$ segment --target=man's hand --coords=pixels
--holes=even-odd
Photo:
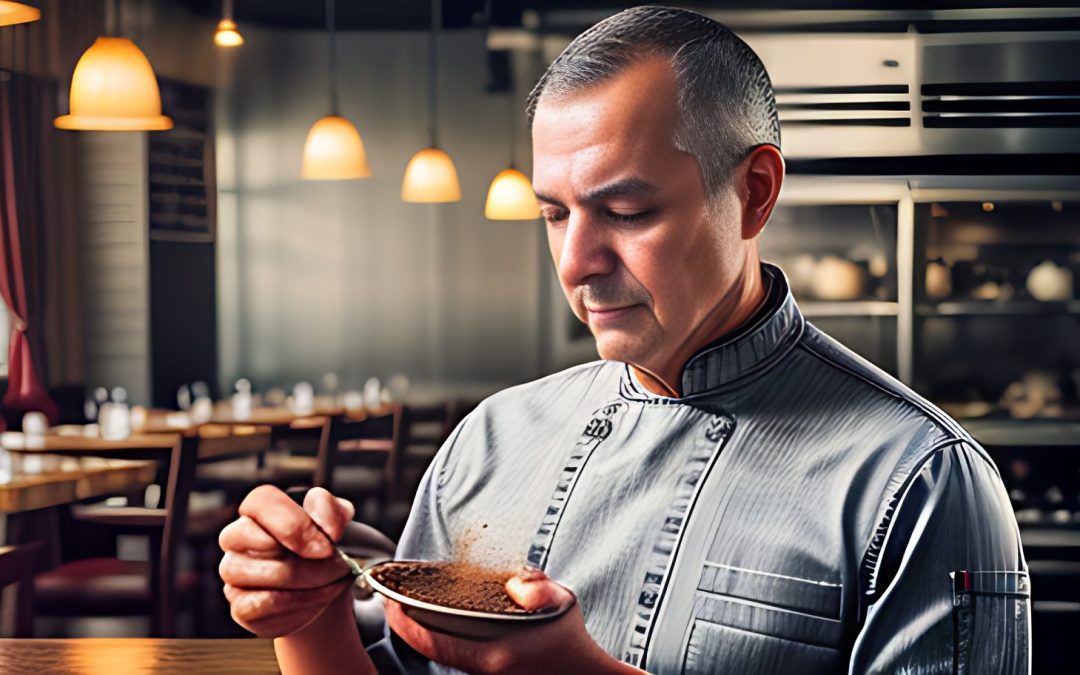
[[[595,673],[638,673],[642,672],[607,655],[588,635],[580,607],[570,591],[549,579],[539,570],[527,569],[510,579],[506,585],[507,593],[523,608],[532,610],[573,605],[563,616],[535,627],[522,628],[492,641],[473,641],[426,629],[407,616],[399,603],[387,599],[385,614],[390,627],[413,648],[430,659],[466,672],[484,675],[500,673],[520,674],[570,672],[584,675]]]
[[[309,490],[302,508],[283,492],[275,487],[264,485],[253,490],[240,505],[240,517],[221,532],[219,542],[225,553],[219,569],[233,618],[243,627],[261,637],[281,637],[297,632],[319,617],[335,598],[351,588],[352,580],[344,564],[335,554],[327,535],[336,542],[355,513],[352,505],[320,488]]]

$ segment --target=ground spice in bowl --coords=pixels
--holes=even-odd
[[[455,609],[498,614],[535,614],[518,606],[505,591],[505,582],[515,574],[511,571],[487,568],[473,563],[454,561],[433,562],[402,561],[382,563],[370,572],[375,580],[392,590],[416,600]]]

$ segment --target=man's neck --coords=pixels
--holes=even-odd
[[[702,348],[721,339],[736,330],[753,317],[766,301],[767,293],[762,277],[760,261],[757,255],[748,255],[746,265],[735,284],[718,302],[699,325],[676,350],[673,357],[660,368],[654,371],[637,364],[630,364],[640,382],[648,391],[661,396],[680,397],[682,385],[681,379],[683,369],[691,357]]]

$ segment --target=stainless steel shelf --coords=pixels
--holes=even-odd
[[[1035,446],[1080,445],[1080,420],[1059,420],[969,419],[959,421],[980,444],[1002,446]]]
[[[1019,301],[1013,302],[979,301],[951,301],[934,304],[922,304],[916,307],[916,313],[921,316],[962,316],[971,315],[1028,316],[1072,314],[1080,314],[1080,301],[1073,300],[1062,302]]]
[[[799,303],[800,309],[805,317],[836,317],[859,316],[898,316],[898,303],[885,301],[808,301]]]

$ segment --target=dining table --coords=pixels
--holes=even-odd
[[[286,407],[268,406],[262,406],[254,408],[246,415],[238,416],[230,406],[218,405],[215,410],[210,420],[215,423],[226,424],[261,424],[273,426],[292,426],[298,423],[305,427],[321,426],[328,417],[345,414],[345,408],[321,408],[308,411],[298,411]]]
[[[255,675],[279,673],[271,639],[164,639],[142,638],[78,638],[74,639],[0,639],[0,673],[11,674],[89,675],[93,674],[126,675],[209,673],[224,675],[236,674]]]
[[[152,460],[156,469],[157,481],[166,492],[163,502],[167,505],[174,494],[181,496],[186,520],[188,494],[195,478],[196,465],[214,464],[265,453],[271,446],[271,430],[269,426],[248,424],[242,425],[200,424],[165,432],[137,432],[122,439],[106,440],[91,434],[93,427],[85,425],[67,425],[54,428],[34,443],[14,444],[10,446],[11,452],[29,458],[39,454],[59,455],[69,459]],[[119,511],[102,511],[95,506],[80,510],[81,517],[115,513]],[[213,527],[222,514],[201,512],[209,527]]]
[[[269,427],[257,425],[225,425],[203,424],[160,433],[137,432],[120,439],[100,439],[95,425],[65,425],[53,428],[43,435],[35,437],[7,434],[5,447],[27,460],[48,455],[59,455],[68,459],[153,460],[150,470],[163,492],[158,506],[113,506],[106,504],[77,505],[74,515],[78,521],[110,527],[141,527],[158,529],[162,534],[161,566],[168,571],[161,576],[171,583],[177,570],[176,551],[185,537],[198,539],[200,548],[215,540],[223,524],[235,517],[235,505],[227,504],[211,508],[188,509],[197,465],[219,462],[265,452],[270,446],[271,431]],[[55,544],[59,530],[53,515],[50,520],[22,524],[16,532],[9,531],[9,542],[17,544],[43,539]],[[163,610],[156,613],[161,623],[161,635],[173,634],[176,602],[175,589],[171,584],[157,599]],[[50,545],[50,565],[57,565],[56,546]],[[39,516],[49,515],[35,512]]]
[[[94,428],[87,425],[66,425],[53,428],[33,442],[25,435],[22,442],[8,443],[5,447],[14,452],[25,454],[49,453],[75,457],[103,457],[115,459],[143,459],[160,460],[168,458],[175,447],[184,442],[197,450],[198,461],[210,461],[264,451],[269,445],[270,429],[264,425],[193,424],[182,428],[154,428],[133,433],[121,439],[103,439],[89,432]]]
[[[46,452],[29,455],[0,448],[0,514],[15,514],[67,504],[82,500],[140,489],[155,481],[156,464],[149,461],[114,459],[95,457],[71,457]]]
[[[9,565],[16,565],[15,570],[8,570],[20,579],[28,579],[58,563],[58,552],[54,545],[58,524],[56,512],[58,508],[84,500],[140,490],[154,482],[157,470],[157,464],[151,461],[92,457],[73,457],[44,452],[31,454],[10,451],[2,445],[26,445],[19,437],[9,433],[0,435],[0,513],[5,519],[4,533],[0,540],[8,544],[0,549],[9,556]],[[20,636],[32,634],[32,596],[21,583],[16,595],[15,634]],[[0,672],[12,672],[0,664]],[[33,439],[31,445],[39,444]]]

